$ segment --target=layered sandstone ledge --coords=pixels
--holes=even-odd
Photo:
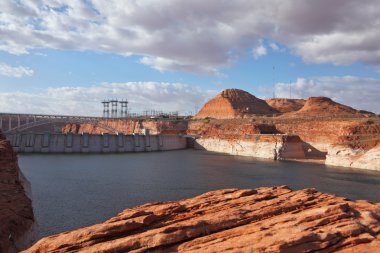
[[[308,162],[317,160],[324,161],[327,165],[340,166],[364,169],[380,170],[380,123],[378,118],[369,119],[319,119],[315,120],[298,118],[294,119],[259,118],[253,119],[213,120],[200,120],[188,122],[188,134],[199,134],[203,137],[197,140],[196,147],[207,150],[231,154],[274,159],[303,159]]]
[[[328,155],[327,153],[325,164],[328,165],[339,166],[372,170],[380,170],[380,142],[378,145],[368,150],[365,150],[361,148],[356,148],[341,146],[336,146],[329,148]]]
[[[9,141],[5,140],[4,136],[0,132],[0,252],[8,253],[9,252],[16,252],[30,245],[34,235],[34,217],[31,200],[27,195],[28,194],[28,183],[21,173],[17,162],[17,158],[10,145]]]
[[[63,133],[83,133],[98,134],[112,132],[116,131],[120,133],[129,134],[142,134],[144,129],[149,129],[151,134],[182,134],[186,133],[188,121],[184,120],[166,120],[144,119],[106,119],[104,120],[100,120],[95,123],[83,123],[79,124],[73,123],[69,123],[64,126],[62,130]]]
[[[353,201],[332,195],[321,193],[314,189],[307,189],[294,191],[285,186],[248,190],[232,189],[212,191],[196,197],[175,202],[151,203],[125,210],[113,218],[103,223],[47,237],[42,239],[25,252],[165,252],[327,252],[377,252],[380,247],[380,204],[375,204],[365,201]]]
[[[248,156],[252,157],[276,160],[299,159],[305,159],[305,155],[301,141],[298,136],[272,135],[261,135],[251,135],[244,139],[229,140],[214,138],[201,138],[196,140],[194,147],[197,149],[202,149],[210,151],[242,156]]]

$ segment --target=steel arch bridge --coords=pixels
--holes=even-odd
[[[26,114],[4,113],[0,113],[0,129],[2,129],[3,133],[7,133],[22,132],[27,131],[33,128],[49,125],[69,123],[91,123],[110,132],[117,133],[117,130],[107,125],[100,123],[101,120],[110,119],[114,118],[109,118],[86,116],[55,115],[39,114]],[[114,119],[120,119],[119,117]]]

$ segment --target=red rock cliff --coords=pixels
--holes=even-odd
[[[62,130],[63,133],[69,133],[67,132],[78,133],[87,133],[96,134],[112,132],[116,131],[120,133],[129,134],[135,133],[140,134],[143,132],[143,129],[149,129],[151,134],[182,134],[186,133],[187,127],[187,121],[183,120],[155,120],[145,119],[143,120],[139,119],[106,119],[97,121],[96,123],[87,123],[75,124],[69,123],[64,126]]]
[[[9,142],[5,140],[4,136],[0,132],[0,252],[17,252],[21,249],[30,245],[33,234],[34,218],[31,201],[27,196],[23,184],[23,180],[18,166],[16,154],[13,151]]]
[[[24,252],[56,252],[319,252],[377,252],[380,247],[380,204],[375,204],[365,201],[352,201],[332,195],[320,193],[314,189],[308,189],[293,191],[285,186],[247,190],[231,189],[212,191],[196,197],[175,202],[151,203],[125,210],[113,218],[103,223],[80,229],[44,238]]]

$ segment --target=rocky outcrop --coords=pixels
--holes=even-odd
[[[367,115],[368,116],[373,115],[373,113],[362,113],[348,106],[340,104],[327,97],[310,97],[305,103],[302,108],[297,111],[285,114],[288,118],[289,116],[294,117],[314,117],[319,116],[317,117],[330,116],[363,116]]]
[[[27,194],[28,194],[27,190],[28,186],[26,180],[22,175],[17,162],[17,158],[11,147],[9,142],[5,140],[4,136],[0,132],[0,252],[8,253],[9,252],[16,252],[30,245],[34,235],[34,218],[31,201]]]
[[[267,104],[276,110],[281,113],[294,112],[300,110],[304,105],[306,101],[307,100],[301,99],[296,99],[278,98],[275,98],[271,99],[267,99],[265,100]]]
[[[206,103],[197,114],[194,118],[204,118],[208,117],[213,118],[220,119],[241,118],[250,115],[270,115],[278,112],[269,106],[265,101],[258,98],[245,91],[237,89],[226,89],[220,93],[215,97]]]
[[[96,122],[76,124],[77,123],[67,123],[62,129],[62,133],[88,133],[93,134],[110,133],[117,132],[125,134],[142,134],[145,129],[149,129],[151,134],[182,134],[186,133],[187,127],[187,120],[166,120],[144,119],[146,120],[138,119],[104,119]]]
[[[175,202],[151,203],[124,210],[123,212],[103,223],[43,238],[32,247],[24,252],[32,253],[55,252],[192,252],[377,252],[380,247],[380,204],[376,204],[365,201],[353,201],[332,195],[321,193],[314,189],[307,189],[294,191],[285,186],[241,190],[237,189],[228,189],[209,192],[196,197]]]
[[[196,140],[195,148],[210,151],[224,153],[234,155],[246,156],[276,160],[299,159],[304,159],[305,155],[301,140],[296,136],[274,135],[262,135],[259,134],[248,136],[244,139],[240,139],[230,140],[214,138],[201,138]]]
[[[274,159],[305,159],[313,162],[317,160],[322,163],[326,158],[326,156],[329,152],[329,157],[326,164],[359,168],[363,169],[377,164],[374,147],[380,143],[380,123],[378,118],[322,119],[261,118],[261,119],[198,120],[189,122],[188,127],[188,133],[203,136],[195,142],[197,142],[197,146],[206,150],[231,154]],[[335,153],[340,150],[352,150],[339,160]],[[351,161],[356,158],[355,153],[360,151],[361,156],[360,163]],[[289,137],[283,140],[278,139],[280,135]],[[369,166],[362,166],[365,162]],[[274,150],[281,150],[280,153]],[[346,151],[342,151],[340,156]],[[342,161],[347,159],[347,163]]]
[[[325,163],[327,165],[348,167],[380,171],[380,144],[368,150],[366,150],[359,148],[353,148],[345,146],[334,146],[329,148]]]

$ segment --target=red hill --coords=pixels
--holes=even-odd
[[[356,115],[360,116],[364,114],[350,107],[336,102],[329,98],[325,97],[310,97],[301,109],[295,112],[286,113],[285,115],[292,116],[320,116],[331,115],[329,116],[336,115]],[[365,114],[371,114],[370,112]]]
[[[307,100],[301,99],[295,99],[279,98],[275,98],[273,99],[269,99],[265,100],[269,106],[270,106],[278,111],[282,113],[292,112],[300,110],[304,105],[306,101]]]
[[[243,117],[250,114],[253,115],[265,115],[270,114],[277,113],[277,111],[269,106],[265,101],[258,98],[245,91],[238,89],[226,89],[205,104],[197,114],[195,117],[198,118],[203,118],[208,117],[220,119],[236,118]]]

